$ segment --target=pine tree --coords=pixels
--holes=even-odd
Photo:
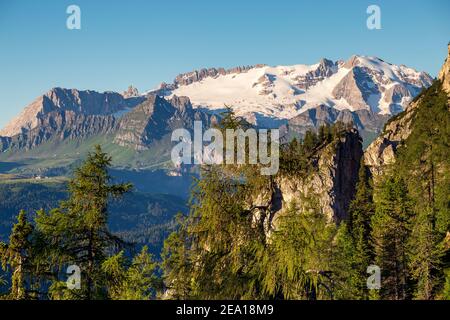
[[[412,231],[409,241],[409,266],[412,278],[417,281],[417,286],[415,294],[415,298],[423,300],[427,300],[432,299],[435,293],[435,289],[438,282],[441,266],[441,259],[444,253],[443,247],[439,242],[439,236],[435,231],[433,227],[433,213],[425,210],[420,212],[414,217]]]
[[[362,264],[360,256],[361,252],[350,232],[348,224],[342,221],[338,228],[334,241],[334,249],[332,259],[332,265],[334,285],[334,295],[336,299],[353,300],[367,299],[368,298],[365,272],[367,267],[367,265]]]
[[[215,166],[202,166],[201,173],[201,179],[197,180],[191,191],[191,212],[178,230],[166,241],[163,256],[164,276],[167,296],[176,298],[181,297],[200,299],[211,299],[230,298],[239,299],[258,298],[260,290],[258,281],[252,271],[261,271],[254,267],[256,252],[265,242],[264,226],[262,222],[268,209],[247,202],[255,192],[270,191],[271,178],[259,175],[259,168],[254,165],[239,165]],[[231,113],[224,116],[218,127],[222,130],[233,128],[242,128],[242,122]],[[262,217],[258,222],[253,219],[258,214]]]
[[[108,209],[108,200],[112,197],[120,197],[131,188],[131,184],[111,184],[111,178],[108,173],[108,168],[111,164],[111,158],[101,150],[100,146],[96,146],[95,151],[89,154],[85,163],[75,171],[74,177],[69,184],[69,199],[61,203],[60,208],[54,209],[48,214],[42,211],[39,212],[36,221],[37,227],[44,237],[49,248],[49,259],[53,265],[57,266],[60,271],[64,271],[64,266],[71,265],[77,265],[82,271],[82,282],[80,290],[65,290],[63,283],[56,282],[52,288],[56,297],[78,299],[96,299],[105,297],[104,276],[100,266],[107,257],[107,250],[115,250],[120,248],[123,244],[122,240],[110,233],[107,227]]]
[[[450,203],[448,199],[448,191],[450,187],[450,169],[448,161],[449,156],[450,114],[448,107],[448,95],[442,90],[440,82],[436,81],[431,87],[421,93],[419,104],[415,111],[414,120],[411,125],[411,133],[400,150],[395,170],[403,176],[408,186],[410,196],[414,202],[414,215],[411,238],[409,240],[409,248],[410,270],[412,277],[416,282],[414,296],[420,299],[431,299],[435,297],[444,279],[443,266],[445,258],[445,248],[441,245],[450,225]]]
[[[265,297],[283,299],[307,299],[311,300],[322,299],[334,299],[334,279],[332,258],[333,254],[333,242],[336,232],[335,226],[327,220],[323,212],[319,210],[313,197],[309,199],[301,199],[305,207],[300,209],[295,203],[291,203],[288,212],[281,218],[277,229],[272,236],[270,245],[260,252],[260,261],[257,265],[261,273],[262,289]]]
[[[193,271],[193,265],[191,260],[192,256],[190,253],[190,243],[189,236],[187,231],[186,218],[179,214],[177,217],[178,226],[178,230],[169,235],[169,237],[165,240],[163,249],[161,255],[163,261],[162,265],[166,296],[169,296],[173,299],[188,299],[192,294],[191,282]]]
[[[155,273],[156,269],[156,264],[148,252],[148,248],[144,246],[139,254],[138,253],[129,264],[124,256],[124,250],[115,255],[110,257],[102,263],[102,269],[106,276],[107,280],[107,289],[109,298],[115,300],[149,300],[154,296],[159,287],[159,282]]]
[[[7,284],[6,280],[5,280],[3,275],[0,275],[0,287],[5,286]],[[4,293],[0,292],[0,301],[1,299],[1,298],[3,294]]]
[[[408,263],[407,256],[408,252],[407,245],[407,241],[410,235],[411,225],[411,205],[406,186],[403,179],[396,177],[387,177],[380,187],[376,196],[376,209],[371,221],[371,236],[374,249],[376,265],[380,267],[382,274],[382,280],[380,296],[383,299],[388,299],[403,300],[410,297]]]
[[[318,138],[316,134],[313,131],[309,130],[307,131],[306,132],[303,141],[303,146],[306,151],[309,152],[313,151],[316,146],[317,146],[318,142]]]
[[[228,166],[203,166],[200,180],[196,181],[191,193],[191,212],[180,224],[178,230],[166,240],[163,253],[163,271],[167,298],[186,299],[312,299],[356,298],[354,282],[347,279],[356,277],[349,268],[354,256],[353,243],[348,233],[339,233],[336,227],[320,209],[313,191],[308,192],[308,198],[300,199],[301,207],[292,202],[288,211],[277,219],[276,229],[271,228],[272,202],[268,199],[269,204],[261,203],[261,197],[274,197],[276,186],[274,177],[261,177],[258,168],[250,165]],[[320,142],[314,133],[310,132],[306,141],[300,144],[295,139],[281,148],[280,175],[307,176],[308,170],[315,170],[311,158]],[[227,123],[235,129],[240,126],[231,114],[225,118]],[[323,130],[323,139],[330,135],[331,131]],[[339,264],[332,260],[338,258]],[[341,255],[341,248],[346,252]]]
[[[332,135],[332,126],[326,124],[320,126],[319,129],[318,137],[319,143],[327,143],[331,142],[333,138]]]
[[[25,212],[23,210],[18,214],[17,222],[13,227],[9,240],[9,244],[0,243],[0,260],[5,271],[8,267],[12,274],[12,286],[10,291],[9,298],[16,300],[29,299],[34,295],[30,292],[33,286],[33,256],[32,234],[34,230],[33,226],[28,221]]]
[[[437,297],[438,299],[445,300],[450,300],[450,268],[449,268],[445,270],[445,278],[444,282],[443,287],[440,293]]]
[[[373,250],[370,243],[371,224],[371,219],[375,212],[375,206],[373,202],[373,193],[372,182],[367,169],[362,159],[360,166],[358,180],[356,187],[356,192],[355,197],[350,204],[349,209],[349,217],[348,230],[354,244],[354,264],[353,268],[357,270],[358,276],[356,282],[359,289],[359,293],[363,299],[368,298],[368,292],[366,284],[367,273],[365,272],[373,259]]]

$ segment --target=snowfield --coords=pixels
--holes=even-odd
[[[431,85],[432,79],[428,74],[403,66],[392,65],[376,57],[360,56],[353,56],[347,61],[340,61],[334,62],[324,59],[314,65],[270,66],[260,66],[252,68],[247,71],[207,77],[186,85],[176,85],[174,89],[165,92],[164,96],[169,97],[175,95],[189,97],[194,107],[208,109],[212,111],[222,110],[227,106],[233,108],[237,115],[243,116],[253,121],[265,118],[275,120],[290,119],[307,110],[322,105],[330,106],[339,110],[347,109],[353,111],[364,109],[370,110],[375,113],[386,114],[393,114],[403,110],[412,98],[420,92],[421,87],[427,87]]]

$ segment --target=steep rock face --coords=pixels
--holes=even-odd
[[[0,136],[6,136],[11,137],[31,130],[35,128],[40,124],[40,120],[48,114],[55,111],[72,111],[73,113],[87,115],[111,115],[126,110],[135,106],[144,99],[140,97],[134,97],[127,99],[115,92],[107,92],[101,93],[89,90],[83,91],[73,89],[53,88],[50,91],[38,98],[23,110],[22,113],[6,125],[4,129],[0,130]]]
[[[8,149],[11,143],[11,137],[4,137],[0,136],[0,152],[2,152]]]
[[[395,162],[395,156],[398,146],[410,135],[411,131],[410,127],[414,116],[414,110],[419,105],[419,101],[415,101],[402,113],[398,115],[398,117],[392,119],[386,126],[382,134],[369,145],[364,154],[364,161],[374,175],[382,174],[384,166]]]
[[[0,152],[8,151],[29,150],[38,146],[43,143],[52,139],[59,139],[60,141],[70,139],[84,138],[97,135],[110,133],[116,131],[116,119],[112,116],[89,115],[79,114],[73,111],[65,110],[67,111],[53,111],[44,115],[39,115],[37,119],[37,123],[36,127],[32,129],[11,137],[4,137],[0,138]]]
[[[337,223],[348,218],[348,207],[354,196],[360,163],[363,153],[361,139],[357,130],[352,129],[339,138],[327,145],[317,152],[313,162],[314,170],[305,177],[295,176],[276,176],[271,192],[261,192],[256,201],[257,207],[270,208],[270,214],[268,215],[261,211],[255,214],[255,220],[262,225],[267,236],[270,236],[271,231],[277,228],[278,219],[286,213],[290,205],[294,203],[301,208],[307,207],[306,198],[310,197],[318,200],[318,205],[321,211],[329,220]]]
[[[155,95],[148,95],[146,100],[132,111],[123,117],[120,122],[117,134],[114,141],[118,145],[131,147],[138,151],[147,150],[152,142],[159,140],[164,136],[177,128],[183,128],[192,129],[194,120],[203,120],[207,125],[208,119],[205,114],[199,111],[194,111],[188,98],[173,96],[170,101]]]
[[[281,211],[290,202],[295,199],[300,200],[300,193],[307,197],[309,193],[319,195],[319,202],[324,213],[333,221],[341,221],[347,218],[347,210],[350,202],[353,197],[361,158],[363,156],[361,140],[357,131],[353,130],[348,132],[341,138],[329,145],[319,152],[317,160],[317,172],[307,177],[305,181],[289,178],[281,178],[278,184],[281,192],[283,204]]]
[[[339,99],[345,99],[350,105],[359,110],[364,109],[371,110],[369,103],[369,100],[372,95],[379,95],[379,91],[378,87],[372,80],[369,76],[367,72],[362,70],[363,69],[355,65],[351,70],[335,87],[332,92],[334,98]],[[380,111],[378,110],[372,110],[375,111]]]
[[[442,81],[443,87],[443,88],[446,92],[450,94],[450,44],[449,42],[448,49],[448,55],[440,71],[438,78]]]

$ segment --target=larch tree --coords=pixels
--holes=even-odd
[[[13,226],[8,245],[0,242],[0,260],[4,270],[10,270],[11,274],[11,289],[8,297],[15,300],[30,299],[34,294],[30,292],[33,286],[33,254],[32,235],[34,228],[27,218],[24,210],[19,213],[17,223]]]
[[[77,290],[67,290],[65,283],[55,282],[51,289],[55,298],[87,299],[88,300],[105,298],[107,294],[105,287],[105,279],[101,264],[107,259],[107,253],[120,250],[124,244],[122,240],[109,232],[107,224],[108,214],[108,202],[111,197],[120,197],[131,189],[131,185],[122,183],[118,184],[111,183],[112,179],[108,172],[111,162],[111,158],[103,152],[100,146],[96,146],[95,151],[89,154],[83,165],[74,171],[74,177],[69,184],[69,199],[61,203],[60,208],[54,209],[48,215],[44,211],[39,212],[36,220],[38,229],[42,233],[51,249],[49,253],[49,259],[63,272],[63,266],[76,265],[81,269],[81,288]]]

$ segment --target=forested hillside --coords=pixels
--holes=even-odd
[[[134,190],[120,199],[110,202],[109,226],[113,232],[122,236],[127,241],[143,245],[148,245],[152,252],[159,254],[164,240],[173,228],[175,223],[174,218],[178,212],[188,212],[186,200],[173,195],[143,193]],[[25,180],[11,180],[0,182],[0,241],[6,241],[9,237],[12,225],[16,222],[16,216],[20,210],[24,210],[30,219],[34,218],[36,211],[41,209],[49,210],[58,206],[60,201],[66,200],[68,196],[67,189],[68,179],[53,178],[42,180],[29,179]]]

